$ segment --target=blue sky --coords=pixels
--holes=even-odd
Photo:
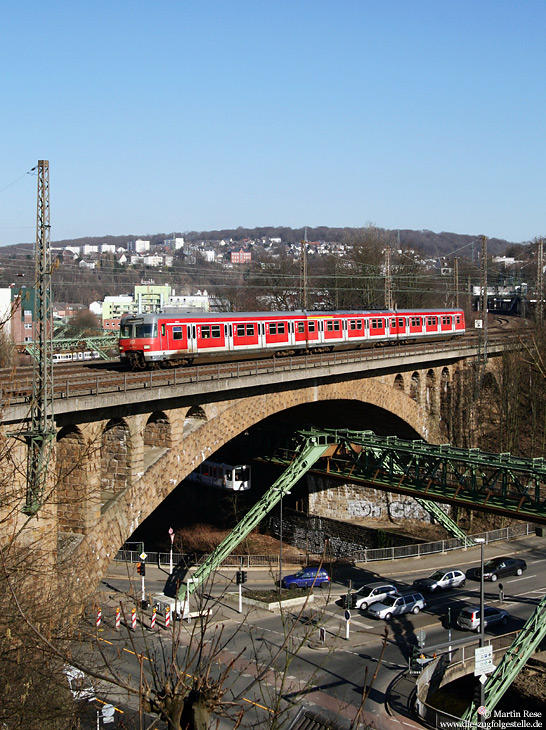
[[[35,240],[36,177],[26,174],[41,158],[50,160],[51,240],[100,235],[144,234],[260,225],[365,226],[449,231],[522,241],[545,235],[546,122],[546,2],[540,0],[183,0],[47,3],[23,0],[4,4],[0,16],[1,99],[0,245]]]

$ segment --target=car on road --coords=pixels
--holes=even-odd
[[[420,578],[413,581],[413,587],[429,592],[433,592],[437,590],[446,590],[452,588],[456,588],[464,586],[466,581],[466,576],[464,572],[455,568],[454,570],[438,570],[428,577],[424,578]]]
[[[398,591],[396,587],[390,583],[383,581],[369,583],[352,592],[348,593],[341,596],[341,600],[343,608],[353,608],[365,610],[374,603],[381,601],[389,595],[398,595]]]
[[[498,578],[511,575],[516,575],[520,576],[527,567],[526,561],[520,558],[502,557],[497,557],[486,561],[484,565],[484,580],[495,582]],[[467,577],[476,580],[480,580],[481,576],[481,567],[477,566],[469,569],[466,574]]]
[[[420,610],[424,610],[426,607],[425,599],[421,593],[413,593],[404,595],[392,595],[388,596],[381,602],[372,604],[367,611],[367,615],[374,618],[389,620],[394,616],[412,612],[410,613],[418,614]]]
[[[481,615],[480,605],[472,605],[462,609],[458,615],[456,621],[458,627],[465,630],[476,631],[480,631]],[[498,624],[507,625],[509,618],[509,614],[505,610],[494,607],[484,606],[484,629],[491,625]]]
[[[330,585],[330,578],[326,570],[315,567],[306,567],[294,574],[289,575],[282,577],[282,587],[292,589],[314,587],[325,587]]]

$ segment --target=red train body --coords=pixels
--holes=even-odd
[[[330,312],[191,313],[187,314],[164,314],[160,313],[124,316],[121,323],[119,344],[121,361],[128,363],[133,370],[160,366],[164,367],[207,362],[233,361],[261,357],[299,354],[417,342],[421,340],[448,339],[465,334],[464,312],[459,309],[430,309],[426,310],[393,310]]]

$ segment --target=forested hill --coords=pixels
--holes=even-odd
[[[140,238],[151,241],[152,245],[160,243],[167,238],[182,236],[186,242],[232,240],[236,245],[263,238],[279,238],[286,243],[299,243],[305,237],[305,228],[298,228],[263,226],[265,227],[225,229],[220,230],[159,233],[131,233],[121,236],[112,236],[84,237],[76,239],[53,240],[52,245],[58,247],[109,244],[125,247],[128,241]],[[402,229],[398,230],[385,230],[386,238],[391,240],[393,248],[416,249],[428,256],[448,256],[468,246],[474,242],[479,243],[480,236],[442,232],[438,233],[428,230],[417,230]],[[330,227],[322,226],[306,228],[308,241],[342,242],[353,239],[362,229],[346,227]],[[500,254],[520,244],[501,239],[488,238],[488,250],[490,254]],[[6,253],[11,246],[2,247]]]

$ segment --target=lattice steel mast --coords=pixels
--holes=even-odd
[[[42,505],[52,445],[55,434],[53,409],[52,306],[51,283],[50,218],[49,191],[49,161],[40,159],[37,166],[38,176],[37,216],[35,258],[34,317],[34,333],[33,337],[34,351],[33,388],[30,419],[31,427],[23,435],[28,447],[26,501],[23,510],[28,515],[35,515]]]

